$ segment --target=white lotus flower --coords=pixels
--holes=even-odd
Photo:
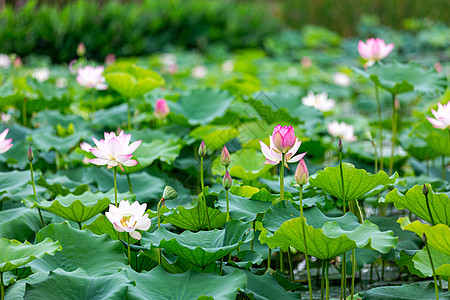
[[[0,54],[0,68],[9,68],[11,64],[11,61],[8,55],[4,54]]]
[[[109,204],[109,211],[104,214],[113,225],[115,229],[119,232],[127,232],[135,239],[140,240],[142,236],[137,230],[141,230],[145,231],[149,229],[151,225],[151,221],[148,214],[144,214],[146,210],[147,204],[141,204],[137,201],[130,205],[128,200],[122,200],[117,208],[114,204]]]
[[[348,142],[353,142],[357,140],[356,136],[354,134],[354,127],[343,122],[340,123],[336,121],[331,122],[327,127],[328,132],[331,136],[339,138],[343,141]]]
[[[302,101],[303,105],[313,107],[320,111],[325,112],[332,110],[335,106],[335,100],[328,98],[328,96],[326,92],[315,94],[311,91],[309,91],[307,96],[303,98],[302,97]]]
[[[43,82],[49,79],[50,75],[50,70],[47,68],[38,68],[33,71],[32,77],[38,81],[41,82]]]

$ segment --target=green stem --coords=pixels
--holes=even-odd
[[[305,258],[307,270],[308,284],[309,291],[311,300],[313,299],[311,278],[309,260],[307,247],[306,236],[305,226],[306,220],[304,219],[303,210],[303,206],[302,202],[303,196],[303,187],[304,186],[300,185],[299,190],[299,203],[301,222],[301,228],[303,236],[304,245],[305,251]]]
[[[223,262],[224,258],[222,256],[221,260],[220,269],[220,276],[224,275],[223,274]]]
[[[132,195],[133,193],[132,185],[131,181],[130,176],[128,173],[126,174],[128,186],[129,187],[129,191]]]
[[[397,126],[396,117],[395,98],[395,94],[392,94],[392,137],[391,154],[389,168],[389,175],[392,175],[393,171],[393,165],[394,157],[395,145]]]
[[[280,269],[281,273],[284,273],[284,265],[283,252],[280,248],[279,255],[279,259]]]
[[[382,258],[382,268],[381,277],[381,281],[384,281],[385,269],[385,260],[386,259]]]
[[[80,230],[82,229],[82,227],[81,222],[77,222]]]
[[[351,292],[351,300],[353,300],[354,290],[355,278],[356,264],[356,260],[355,249],[352,249],[352,275]]]
[[[383,156],[384,158],[383,151],[383,141],[382,124],[381,105],[380,99],[379,96],[378,87],[375,83],[375,92],[377,103],[378,120],[379,130],[379,137],[380,157],[380,170],[383,170]]]
[[[158,229],[159,229],[161,224],[161,220],[160,209],[161,205],[163,202],[164,201],[163,198],[158,202],[157,207],[157,211]],[[158,257],[159,265],[162,265],[162,249],[160,248],[158,248],[159,255]]]
[[[280,201],[284,200],[284,167],[285,155],[286,154],[282,153],[282,158],[280,166]]]
[[[431,225],[434,226],[435,224],[431,211],[429,204],[428,196],[429,195],[425,194],[426,203],[428,212],[431,220]]]
[[[341,273],[341,288],[340,299],[345,299],[346,297],[346,290],[347,286],[346,277],[346,257],[345,252],[343,255]],[[343,211],[344,215],[346,214],[346,211],[345,194],[343,169],[342,158],[342,152],[338,150],[338,156],[340,169],[340,173],[342,190]]]
[[[329,300],[329,293],[330,295],[329,286],[329,260],[326,260],[326,300]]]
[[[438,277],[439,281],[439,285],[441,289],[442,293],[444,291],[443,288],[443,284],[442,277],[440,274]]]
[[[209,218],[209,214],[207,208],[206,198],[204,193],[204,189],[203,172],[203,157],[200,157],[201,163],[200,169],[200,173],[201,191],[204,204],[204,207],[207,219],[208,229],[209,230],[211,230],[210,220]]]
[[[5,296],[4,286],[3,277],[3,272],[0,272],[0,282],[1,296],[1,300],[4,300]]]
[[[130,250],[131,236],[129,232],[128,234],[128,258],[130,266],[131,266],[131,248]]]
[[[374,152],[374,157],[375,163],[374,170],[376,174],[378,171],[378,157],[377,148],[374,142],[372,141],[373,142]]]
[[[254,242],[256,235],[256,220],[253,220],[253,224],[252,224],[254,235],[253,234],[253,239],[251,241],[250,250],[253,251],[254,246]]]
[[[326,275],[325,272],[325,260],[323,260],[322,263],[322,270],[321,287],[321,300],[325,299],[324,298],[324,284]]]
[[[115,204],[116,208],[118,206],[117,199],[117,166],[115,166],[114,169],[114,183],[115,199]]]
[[[287,252],[288,256],[289,264],[290,273],[290,277],[292,282],[295,282],[294,277],[293,268],[293,264],[292,262],[290,249],[289,247]]]
[[[445,157],[443,154],[442,159],[442,180],[444,180],[445,182],[446,178],[446,168],[445,161]]]
[[[230,219],[229,206],[229,189],[226,188],[226,200],[227,212],[226,221],[227,223]]]
[[[27,99],[25,96],[23,103],[23,109],[22,113],[23,121],[23,126],[26,127],[27,127]]]
[[[131,107],[130,100],[131,99],[127,98],[127,117],[128,129],[130,132],[131,128]]]
[[[272,252],[270,247],[269,246],[268,256],[267,269],[268,271],[271,267],[271,260]]]
[[[33,190],[34,195],[37,202],[37,195],[35,186],[34,175],[34,171],[32,162],[30,160],[30,167],[31,179]],[[45,226],[42,215],[41,209],[38,206],[38,211],[42,228],[46,227]]]
[[[439,300],[438,285],[435,270],[434,265],[432,259],[431,253],[428,246],[428,244],[427,242],[425,246],[428,254],[428,255],[432,269],[433,276],[435,287],[436,300]]]

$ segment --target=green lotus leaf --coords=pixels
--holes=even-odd
[[[109,204],[114,203],[114,190],[112,190],[107,193],[93,193],[89,191],[81,195],[76,195],[70,194],[66,196],[58,196],[52,201],[48,201],[34,202],[31,208],[37,207],[50,212],[63,218],[80,223],[86,221],[105,210],[109,207]],[[133,201],[136,197],[128,192],[123,194],[118,194],[118,199],[127,199]]]
[[[43,240],[47,237],[59,241],[63,249],[54,256],[49,256],[33,261],[31,266],[33,270],[45,272],[53,271],[60,268],[67,272],[75,271],[78,268],[82,268],[91,276],[101,276],[115,273],[126,265],[128,261],[123,251],[123,247],[120,242],[111,240],[108,235],[99,236],[87,230],[78,230],[73,228],[66,222],[62,223],[52,224],[39,231],[36,235],[36,241],[39,242]]]
[[[226,225],[224,230],[215,229],[211,231],[202,231],[195,233],[189,231],[185,231],[179,235],[169,232],[165,228],[161,228],[152,233],[144,233],[141,241],[141,245],[149,247],[151,246],[164,248],[168,251],[180,257],[189,261],[195,266],[202,268],[212,263],[230,253],[244,243],[250,241],[253,237],[253,231],[248,232],[252,225],[236,220],[230,220]]]
[[[129,279],[134,281],[136,285],[128,289],[127,299],[204,299],[227,300],[232,300],[236,298],[238,289],[244,289],[247,283],[246,276],[238,271],[222,276],[212,273],[207,274],[194,271],[190,271],[180,274],[171,274],[166,272],[162,267],[159,266],[148,272],[137,273],[127,266],[126,270]]]
[[[230,189],[230,193],[240,197],[250,198],[251,197],[255,194],[261,191],[257,188],[252,186],[244,185],[246,186],[232,186]]]
[[[105,70],[104,75],[105,79],[110,87],[126,98],[132,98],[141,97],[146,93],[165,84],[164,79],[156,72],[133,65],[125,63],[120,63],[118,64],[112,65]]]
[[[362,299],[365,300],[423,300],[427,299],[428,300],[436,299],[435,293],[434,284],[429,284],[425,287],[423,287],[418,283],[414,283],[410,284],[404,284],[400,286],[389,286],[373,288],[365,292]],[[448,299],[450,296],[450,292],[443,293],[439,292],[439,299]]]
[[[433,159],[439,156],[442,151],[442,147],[440,147],[439,152],[433,149],[436,148],[430,144],[431,140],[427,142],[425,139],[415,136],[410,136],[400,135],[399,139],[402,147],[404,149],[411,155],[420,161],[424,161],[428,159]],[[446,143],[443,139],[439,139],[439,145],[442,142]],[[447,139],[444,140],[447,141]],[[445,146],[444,149],[445,151]]]
[[[250,149],[244,149],[231,154],[231,162],[228,168],[230,174],[234,179],[234,177],[243,179],[251,181],[259,178],[265,173],[269,171],[273,166],[264,164],[265,160],[263,154],[259,151],[254,150]],[[212,171],[214,175],[222,175],[225,173],[223,167],[220,162],[220,157],[213,162]]]
[[[2,273],[7,271],[11,271],[22,266],[26,265],[32,261],[38,258],[44,257],[46,255],[54,255],[56,251],[61,251],[61,246],[58,241],[54,242],[49,238],[45,238],[44,240],[40,241],[33,245],[26,240],[23,244],[19,241],[15,240],[9,240],[5,238],[0,238],[0,272]]]
[[[201,126],[194,129],[188,134],[198,140],[204,140],[208,148],[208,150],[212,151],[219,150],[228,142],[239,135],[239,131],[235,128],[222,126],[212,125],[208,125],[204,126]]]
[[[3,201],[7,199],[16,200],[20,200],[28,196],[33,194],[32,184],[29,184],[31,176],[29,171],[11,171],[9,172],[0,172],[0,199]],[[36,182],[41,175],[41,171],[34,171],[34,179]],[[39,193],[38,186],[36,191]]]
[[[406,64],[396,62],[392,64],[377,64],[365,70],[354,68],[354,71],[366,78],[370,79],[378,85],[393,94],[398,94],[411,91],[416,91],[426,93],[440,94],[444,92],[447,86],[447,80],[446,75],[437,73],[435,70],[431,69],[425,70],[418,64],[413,62]]]
[[[447,130],[441,130],[435,129],[435,130],[427,135],[425,139],[429,147],[430,153],[432,155],[434,151],[435,152],[442,156],[450,156],[450,143]]]
[[[221,90],[215,90],[208,88],[203,89],[196,89],[192,90],[186,94],[180,95],[178,101],[172,104],[171,107],[173,112],[181,115],[188,120],[189,124],[194,125],[207,125],[216,118],[224,115],[234,98],[229,92]]]
[[[72,272],[67,272],[63,270],[51,271],[46,279],[33,284],[27,282],[24,297],[24,299],[91,299],[95,300],[112,299],[125,299],[126,294],[129,287],[133,286],[133,282],[127,278],[126,273],[123,271],[101,277],[89,276],[87,272],[82,269],[78,269]]]
[[[30,136],[36,148],[44,152],[47,152],[53,149],[65,154],[69,152],[69,150],[78,146],[81,140],[86,137],[87,133],[80,131],[66,137],[59,137],[54,134],[50,131],[39,131],[41,132],[36,132],[31,135]]]
[[[407,191],[405,195],[401,194],[396,188],[385,196],[385,201],[393,203],[397,209],[407,209],[417,216],[430,223],[431,223],[431,219],[428,210],[425,196],[422,191],[424,186],[416,185],[414,187]],[[434,193],[430,184],[425,184],[428,188],[428,201],[434,222],[443,224],[450,225],[450,199],[448,195],[443,193]]]
[[[408,217],[402,217],[397,222],[401,224],[402,229],[405,230],[411,231],[415,233],[422,238],[423,234],[426,234],[427,239],[427,243],[432,247],[446,255],[450,255],[450,227],[444,224],[439,224],[432,226],[422,223],[417,220],[411,223]]]
[[[421,271],[415,267],[415,265],[413,261],[414,255],[420,250],[406,250],[402,249],[398,252],[396,252],[395,256],[395,260],[399,268],[406,266],[409,272],[420,277],[425,277],[427,276],[423,275]]]
[[[159,160],[168,164],[172,164],[179,155],[180,154],[181,146],[180,144],[172,140],[168,140],[164,141],[160,140],[153,140],[149,143],[143,142],[139,147],[134,153],[134,158],[138,160],[139,164],[133,167],[126,167],[127,173],[136,172],[143,169],[148,166],[152,164],[155,160]]]
[[[242,250],[237,253],[236,258],[240,260],[238,261],[229,261],[228,264],[234,266],[236,266],[242,268],[248,269],[254,265],[255,264],[260,265],[263,261],[263,255],[260,253],[256,251],[246,250]]]
[[[163,251],[162,254],[163,258],[162,261],[162,265],[165,270],[170,273],[175,274],[183,273],[190,270],[205,271],[193,265],[188,261],[175,255],[170,254]],[[145,256],[149,258],[157,264],[159,264],[159,249],[151,246],[150,250],[144,250],[139,252],[139,256]]]
[[[63,175],[55,174],[57,175],[43,177],[42,175],[37,182],[37,185],[44,187],[51,192],[53,197],[59,195],[65,196],[71,193],[77,195],[79,195],[87,191],[91,188],[86,184],[81,184],[81,185],[77,182],[70,180],[67,176]]]
[[[108,234],[112,239],[116,241],[120,239],[123,240],[128,241],[128,234],[125,232],[119,232],[114,228],[113,224],[109,221],[105,215],[101,214],[92,222],[88,225],[83,225],[82,230],[87,229],[93,233],[99,235]],[[130,240],[130,244],[134,244],[138,241],[132,238]],[[153,227],[155,226],[154,221],[151,226]]]
[[[237,196],[229,192],[229,203],[230,215],[232,219],[239,219],[245,222],[250,222],[256,219],[256,217],[259,213],[263,213],[269,209],[272,205],[272,201],[267,201],[253,200],[248,198]],[[218,205],[219,209],[223,212],[227,212],[226,197],[226,193],[223,189],[219,195],[218,201]]]
[[[395,172],[390,178],[384,171],[380,171],[376,174],[371,174],[363,169],[356,169],[355,166],[349,163],[343,163],[342,168],[343,168],[344,188],[345,196],[342,190],[340,167],[339,165],[334,167],[328,167],[318,172],[309,178],[310,187],[316,187],[326,191],[333,196],[342,200],[349,201],[359,198],[373,189],[380,185],[394,184],[399,175]]]
[[[4,238],[12,239],[16,239],[22,241],[28,240],[30,238],[38,231],[40,230],[42,226],[40,220],[39,215],[37,210],[32,210],[28,208],[21,207],[17,208],[9,209],[4,211],[0,211],[0,236]],[[50,218],[43,214],[44,223],[46,224],[50,222]]]
[[[437,275],[445,276],[446,277],[450,276],[450,256],[444,254],[430,246],[428,246],[429,248],[435,270]],[[429,277],[433,275],[432,269],[427,250],[424,248],[416,253],[413,258],[414,267],[427,277]]]

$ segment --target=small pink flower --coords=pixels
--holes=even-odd
[[[116,55],[112,53],[108,54],[105,58],[105,65],[110,65],[115,63],[117,59]]]
[[[148,214],[143,214],[145,213],[147,204],[141,204],[137,201],[130,205],[127,200],[122,200],[117,207],[111,203],[109,207],[109,211],[104,214],[113,225],[115,229],[119,232],[127,232],[135,239],[140,240],[142,236],[135,230],[140,230],[147,231],[151,225],[151,221]]]
[[[105,83],[105,79],[102,74],[104,70],[104,67],[100,66],[101,67],[86,66],[85,67],[77,69],[77,75],[76,79],[78,83],[84,87],[89,88],[95,88],[99,90],[106,90],[108,86]]]
[[[166,117],[169,114],[170,110],[170,109],[165,99],[157,99],[156,101],[154,114],[158,119],[162,119]]]
[[[9,131],[9,130],[7,127],[0,135],[0,154],[7,152],[13,145],[11,142],[12,142],[12,138],[8,139],[5,140],[6,137]]]
[[[77,47],[77,48],[76,52],[79,57],[83,57],[84,56],[86,52],[86,48],[84,43],[82,42],[80,42]]]
[[[309,174],[305,161],[302,159],[301,159],[296,169],[294,177],[297,184],[301,185],[305,185],[308,182]]]
[[[291,163],[296,162],[303,158],[306,153],[298,154],[300,155],[293,156],[297,151],[300,147],[301,143],[295,135],[294,130],[292,126],[288,126],[282,127],[281,125],[277,125],[274,129],[273,134],[269,136],[270,140],[270,148],[264,143],[260,139],[261,150],[266,159],[265,164],[269,164],[276,165],[281,162],[282,158],[282,153],[286,154],[285,155],[285,164],[287,167],[287,163]]]
[[[98,165],[107,165],[107,169],[118,166],[123,172],[124,170],[122,165],[131,167],[137,165],[138,161],[131,159],[133,155],[132,153],[139,147],[143,140],[136,141],[130,144],[129,143],[131,139],[131,134],[125,134],[122,130],[118,136],[113,132],[107,133],[106,131],[104,134],[105,139],[101,139],[100,141],[93,137],[92,138],[97,148],[90,149],[90,152],[98,158],[88,160],[92,163]]]
[[[445,129],[449,127],[450,125],[450,104],[448,103],[443,105],[440,103],[438,103],[438,109],[436,112],[434,109],[430,109],[435,118],[433,118],[427,117],[428,121],[433,125],[433,127],[440,129]]]
[[[375,38],[370,38],[364,43],[363,41],[359,41],[358,46],[358,51],[361,57],[367,60],[366,67],[368,67],[372,65],[376,62],[386,57],[393,50],[394,46],[392,43],[387,45],[383,39],[378,38],[374,39]]]

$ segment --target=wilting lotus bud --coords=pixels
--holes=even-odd
[[[198,152],[199,156],[204,157],[206,156],[206,146],[204,140],[203,140],[199,148]]]
[[[172,187],[168,186],[167,185],[164,189],[163,196],[161,197],[165,200],[172,200],[176,198],[177,198],[177,192]]]
[[[226,168],[230,165],[230,155],[228,149],[224,145],[221,155],[221,161],[222,165]]]
[[[162,119],[166,117],[169,114],[170,110],[166,100],[164,99],[157,99],[155,105],[155,109],[154,113],[155,115],[158,119]]]
[[[339,139],[338,147],[338,151],[341,152],[343,151],[343,147],[341,139]]]
[[[79,42],[76,52],[79,57],[83,57],[84,56],[86,52],[86,48],[83,42],[81,42],[80,44]]]
[[[232,179],[228,171],[227,170],[223,178],[223,185],[225,189],[230,189],[232,185]]]
[[[429,191],[427,186],[426,185],[425,183],[423,186],[423,190],[422,191],[425,196],[427,196]]]
[[[30,161],[28,162],[32,162],[34,158],[34,155],[31,147],[29,147],[27,154],[27,159]]]
[[[305,161],[302,159],[301,159],[296,169],[294,177],[297,184],[301,185],[301,186],[306,184],[308,182],[309,174]]]
[[[425,233],[424,232],[422,236],[422,240],[426,245],[427,243],[427,238]]]

